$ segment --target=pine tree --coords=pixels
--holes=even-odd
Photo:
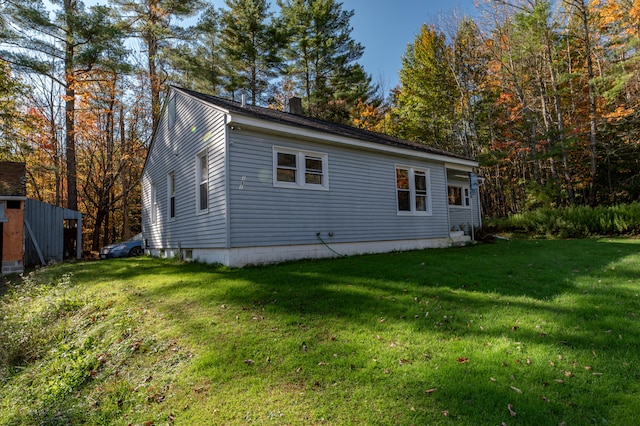
[[[283,24],[289,36],[289,48],[286,53],[288,64],[287,74],[294,83],[297,91],[302,95],[307,115],[342,122],[348,122],[351,111],[358,99],[366,99],[373,91],[371,79],[357,62],[363,55],[364,47],[351,38],[350,20],[355,12],[342,10],[342,3],[332,0],[278,0]]]
[[[456,91],[454,77],[447,60],[450,55],[443,33],[438,32],[431,26],[423,25],[414,42],[408,45],[407,50],[402,59],[402,67],[400,71],[400,87],[397,97],[397,106],[395,112],[398,118],[398,136],[435,146],[452,149],[451,142],[452,129],[454,118],[455,95]]]
[[[264,102],[266,93],[272,79],[278,75],[278,71],[283,61],[281,53],[285,40],[274,20],[266,0],[225,0],[229,9],[223,12],[222,17],[223,27],[222,38],[227,67],[228,80],[226,85],[228,93],[234,98],[236,94],[244,91],[248,92],[250,104],[255,104]]]

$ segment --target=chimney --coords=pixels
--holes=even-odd
[[[289,112],[292,114],[301,115],[303,114],[302,105],[302,99],[299,97],[294,96],[289,99]]]

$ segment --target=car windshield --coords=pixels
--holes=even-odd
[[[142,233],[140,233],[136,235],[129,240],[127,241],[142,241]]]

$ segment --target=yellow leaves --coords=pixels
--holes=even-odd
[[[634,113],[634,110],[630,108],[627,108],[623,105],[617,107],[614,111],[602,115],[610,122],[614,122],[619,121],[625,118]]]

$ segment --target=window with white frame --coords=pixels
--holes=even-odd
[[[274,186],[285,187],[324,190],[328,190],[328,155],[325,153],[295,150],[281,147],[273,147],[273,180]]]
[[[196,206],[197,212],[202,213],[208,211],[208,183],[209,179],[208,156],[206,150],[196,155]]]
[[[169,101],[168,104],[168,109],[167,114],[168,112],[168,127],[170,131],[175,126],[176,118],[177,118],[176,103],[175,96],[172,96]]]
[[[397,209],[399,214],[416,214],[427,215],[431,214],[430,175],[428,169],[423,169],[401,166],[396,166]]]
[[[171,171],[173,172],[168,173],[167,178],[167,199],[169,200],[168,205],[168,214],[169,220],[175,219],[176,215],[176,183],[175,172]]]
[[[157,188],[155,184],[151,184],[151,189],[150,193],[151,203],[150,202],[151,208],[151,223],[153,224],[157,223],[158,211]]]
[[[8,220],[5,216],[5,203],[4,201],[0,201],[0,223],[3,222],[7,222]]]
[[[448,185],[448,202],[449,206],[468,207],[470,206],[470,192],[468,186],[460,185]]]

